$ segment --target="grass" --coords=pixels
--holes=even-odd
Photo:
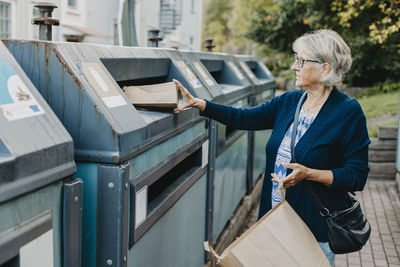
[[[394,93],[389,93],[359,98],[358,100],[362,108],[367,120],[373,118],[379,117],[388,114],[395,114],[398,112],[399,100],[399,92],[392,92]]]
[[[377,131],[379,126],[398,126],[399,122],[398,120],[393,120],[381,124],[373,125],[367,125],[368,133],[369,137],[377,137]]]
[[[384,93],[376,95],[370,96],[365,96],[358,99],[359,102],[367,119],[367,120],[373,118],[379,117],[388,114],[396,114],[399,109],[399,92],[393,92],[391,93]],[[369,137],[377,137],[377,130],[379,126],[397,126],[399,122],[395,120],[385,122],[381,123],[372,125],[367,125]]]

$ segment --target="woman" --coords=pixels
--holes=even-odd
[[[331,211],[346,209],[348,200],[347,191],[363,191],[368,173],[368,146],[370,142],[367,131],[365,117],[359,103],[338,90],[334,85],[343,80],[344,75],[350,69],[352,61],[350,49],[338,33],[331,30],[321,30],[300,36],[292,46],[296,57],[291,69],[296,72],[296,86],[302,89],[288,92],[273,99],[257,107],[242,109],[226,106],[195,98],[176,80],[177,87],[183,95],[184,103],[177,111],[190,107],[197,107],[202,114],[236,129],[253,130],[274,129],[266,147],[267,160],[260,204],[259,219],[282,199],[276,183],[282,178],[284,187],[287,188],[286,199],[309,227],[332,265],[335,254],[329,249],[326,223],[304,188],[302,181],[307,179],[322,202]],[[290,142],[295,109],[304,90],[308,95],[303,103],[298,122],[296,144],[294,152],[297,163],[291,163]]]

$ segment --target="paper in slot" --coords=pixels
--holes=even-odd
[[[163,83],[151,85],[131,86],[124,86],[122,89],[128,98],[134,106],[146,108],[150,108],[173,109],[178,107],[179,96],[177,91],[176,86],[173,82],[166,82],[168,83]]]

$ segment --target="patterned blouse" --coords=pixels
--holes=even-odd
[[[291,159],[291,154],[290,147],[292,132],[293,122],[286,132],[278,150],[274,168],[274,172],[280,179],[284,179],[286,177],[286,173],[287,169],[282,165],[286,163],[290,163]],[[316,117],[318,113],[308,114],[304,112],[303,108],[301,108],[297,128],[296,138],[295,145],[297,143],[311,125]],[[278,183],[273,182],[271,199],[272,203],[272,207],[279,203],[282,199],[278,186]]]

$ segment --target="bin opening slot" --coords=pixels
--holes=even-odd
[[[20,266],[20,256],[18,255],[16,256],[15,257],[10,259],[6,262],[1,265],[3,267],[16,267]]]
[[[114,79],[121,88],[125,86],[132,86],[155,85],[168,82],[172,82],[173,78],[179,80],[193,95],[197,97],[196,93],[192,91],[190,86],[175,64],[168,58],[102,58],[101,61]]]
[[[201,168],[202,153],[202,149],[200,148],[194,152],[187,157],[162,176],[155,182],[149,186],[148,197],[148,214],[150,214],[156,210],[162,203],[166,199],[179,187],[181,183],[185,181],[185,174],[190,173],[194,169]]]
[[[239,79],[231,68],[226,64],[224,60],[216,60],[202,59],[201,61],[202,63],[208,71],[218,84],[235,85],[241,85],[241,83]]]
[[[250,69],[258,79],[267,79],[271,78],[269,76],[263,69],[260,65],[260,64],[263,64],[256,61],[246,61],[246,63]]]

